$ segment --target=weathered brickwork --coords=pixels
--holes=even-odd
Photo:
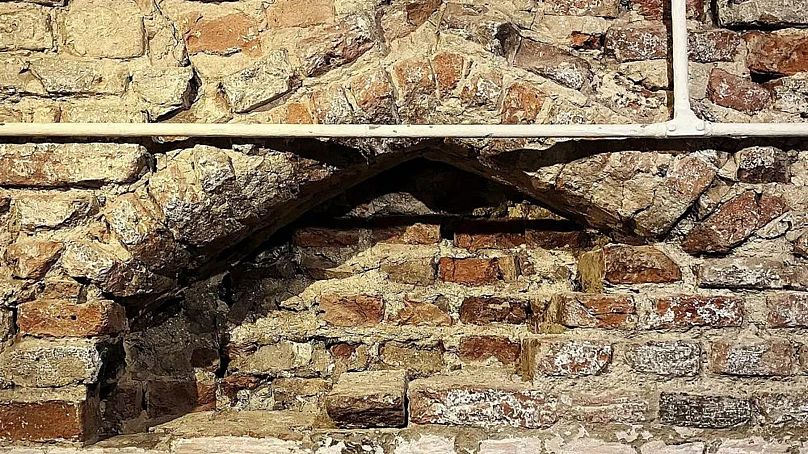
[[[166,137],[150,140],[7,140],[0,154],[0,452],[75,452],[466,453],[808,453],[808,151],[804,143],[785,139],[698,141],[413,140],[195,141]],[[432,0],[188,1],[0,0],[0,122],[477,123],[615,123],[665,121],[670,116],[668,2],[651,0],[498,0],[487,2]],[[692,99],[699,115],[715,121],[804,122],[808,104],[808,6],[801,0],[710,2],[688,1]]]

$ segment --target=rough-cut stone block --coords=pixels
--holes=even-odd
[[[277,51],[272,53],[252,66],[225,77],[221,82],[221,86],[229,103],[235,112],[242,113],[250,111],[266,104],[294,90],[296,84],[293,70],[285,51]]]
[[[469,377],[435,376],[411,382],[408,390],[410,422],[418,424],[431,424],[486,427],[507,426],[525,428],[535,428],[548,427],[558,419],[556,413],[557,401],[542,390],[532,389],[523,385],[497,379],[489,383],[479,376]]]
[[[671,16],[669,7],[664,0],[630,0],[631,8],[647,19],[654,20],[670,19]],[[686,0],[686,13],[688,19],[692,19],[701,20],[704,13],[704,4],[703,0]]]
[[[337,326],[350,327],[372,326],[381,322],[384,315],[384,301],[381,297],[366,295],[352,295],[348,296],[334,295],[322,295],[318,301],[323,320],[330,324]]]
[[[266,11],[268,25],[272,28],[299,27],[309,27],[315,25],[325,24],[333,21],[335,17],[335,11],[334,0],[313,0],[307,3],[304,9],[296,0],[279,0],[269,5]]]
[[[192,54],[203,52],[216,55],[227,55],[242,51],[250,53],[260,50],[259,31],[259,25],[256,19],[246,14],[240,12],[236,12],[213,18],[206,18],[197,14],[190,17],[188,21],[190,25],[184,35],[187,51]]]
[[[739,439],[726,439],[722,440],[720,445],[715,452],[717,454],[786,454],[794,452],[790,442],[780,443],[778,440],[766,441],[763,437],[757,436]]]
[[[559,393],[559,400],[562,405],[559,408],[559,418],[565,420],[575,420],[590,424],[605,424],[620,423],[635,424],[642,423],[653,419],[651,399],[651,395],[643,391],[636,392],[632,390],[615,389],[608,386],[594,391],[579,391],[575,385]]]
[[[401,369],[406,371],[410,377],[426,376],[439,372],[444,369],[445,365],[443,357],[443,347],[441,343],[428,347],[422,347],[394,341],[389,341],[380,346],[379,351],[379,357],[383,368],[390,369]]]
[[[769,146],[757,146],[741,149],[735,155],[735,162],[737,166],[736,176],[739,181],[747,183],[766,183],[777,182],[786,183],[790,182],[790,171],[791,159],[786,152],[778,148]]]
[[[693,295],[673,295],[653,299],[651,303],[651,309],[642,322],[642,327],[646,329],[665,329],[688,328],[696,326],[704,326],[716,328],[739,326],[744,322],[744,304],[742,300],[736,297]]]
[[[422,258],[412,258],[398,259],[384,262],[381,266],[381,271],[386,272],[392,281],[406,284],[427,286],[434,283],[436,275],[436,267],[434,257],[424,257]]]
[[[612,360],[613,347],[610,343],[601,341],[577,340],[548,340],[529,338],[523,341],[522,360],[523,371],[527,379],[531,379],[541,376],[554,376],[577,377],[592,375],[599,375],[605,371]]]
[[[596,16],[614,18],[619,14],[619,1],[613,0],[551,0],[544,2],[544,13],[550,15],[573,16]]]
[[[625,354],[626,360],[631,368],[637,372],[676,376],[694,376],[699,373],[701,362],[701,348],[699,343],[683,341],[652,341],[648,343],[627,345]]]
[[[435,304],[424,302],[412,301],[405,299],[403,308],[391,318],[391,322],[402,325],[427,326],[450,326],[452,323],[452,319],[449,315],[446,310]]]
[[[808,396],[804,393],[770,393],[766,392],[753,398],[753,405],[756,418],[762,424],[773,425],[782,424],[803,426],[808,425]]]
[[[581,280],[585,290],[590,292],[597,293],[603,291],[604,283],[615,284],[668,283],[681,280],[681,271],[678,265],[664,252],[652,246],[640,246],[612,245],[580,255],[578,268]]]
[[[110,61],[79,60],[52,57],[32,61],[31,69],[37,76],[48,93],[58,95],[122,95],[126,89],[130,75],[127,66],[121,63]]]
[[[770,75],[792,75],[802,72],[808,71],[808,31],[798,31],[792,32],[784,31],[782,32],[751,32],[744,35],[749,51],[747,59],[747,65],[751,72]]]
[[[87,397],[87,391],[84,385],[59,389],[25,389],[1,390],[0,395],[0,438],[13,441],[24,441],[47,442],[59,439],[82,442],[95,440],[100,423],[97,408],[97,403]]]
[[[663,392],[660,396],[659,407],[659,418],[662,423],[678,426],[705,428],[728,428],[748,424],[751,419],[752,413],[750,401],[746,399],[726,396],[704,395],[699,395],[683,393],[667,393]]]
[[[792,293],[780,293],[766,297],[767,313],[767,319],[769,327],[776,328],[793,328],[808,327],[808,295]]]
[[[800,0],[748,0],[750,1],[721,3],[716,4],[718,21],[724,27],[772,26],[797,25],[808,25],[808,11],[805,7],[805,3]]]
[[[396,102],[402,119],[412,122],[419,123],[427,122],[436,102],[436,76],[433,71],[429,60],[414,58],[397,61],[390,69],[390,74],[397,96]]]
[[[96,341],[82,339],[62,340],[52,340],[26,339],[15,344],[0,354],[0,382],[29,387],[55,387],[76,384],[91,384],[97,382],[102,364],[102,356]]]
[[[765,195],[759,196],[754,191],[747,191],[723,204],[718,210],[690,231],[681,244],[685,251],[691,253],[726,253],[749,237],[757,230],[782,214],[786,209],[785,202],[779,197]]]
[[[97,184],[126,183],[135,180],[146,168],[148,155],[142,146],[130,144],[83,143],[71,144],[0,144],[0,185],[43,187],[55,187],[82,184]]]
[[[143,15],[134,0],[123,0],[116,2],[113,6],[104,0],[71,0],[69,8],[64,18],[64,29],[67,48],[75,55],[91,57],[122,58],[137,57],[143,55],[146,45]]]
[[[22,230],[29,231],[47,230],[66,227],[79,223],[97,211],[98,205],[96,198],[92,193],[81,191],[67,191],[63,192],[33,192],[21,194],[14,199],[12,215],[15,222]]]
[[[636,321],[634,300],[629,296],[623,295],[581,294],[564,294],[553,297],[550,313],[557,314],[559,324],[573,328],[605,328],[609,329],[620,328],[630,328]]]
[[[724,61],[733,61],[742,45],[743,41],[740,35],[736,32],[718,29],[699,32],[688,32],[689,45],[688,47],[690,60],[698,62],[705,63]]]
[[[148,111],[151,118],[156,118],[181,108],[190,106],[193,97],[191,82],[194,76],[194,71],[192,67],[164,68],[156,68],[152,67],[142,68],[132,71],[132,88],[145,102],[149,103]]]
[[[710,358],[710,367],[711,371],[718,374],[742,376],[786,376],[793,375],[797,372],[799,365],[797,360],[798,354],[798,348],[791,341],[784,339],[739,339],[733,338],[720,340],[712,343]]]
[[[593,76],[590,65],[587,61],[553,45],[525,39],[521,44],[514,58],[513,65],[522,68],[549,79],[567,87],[578,90],[590,85]]]
[[[605,49],[619,61],[624,62],[666,58],[668,53],[668,35],[667,30],[661,22],[649,22],[619,27],[617,26],[610,27],[605,36]]]
[[[515,365],[519,358],[521,350],[521,344],[506,337],[494,336],[469,336],[461,339],[458,350],[459,357],[462,361],[475,362],[486,362],[491,359],[495,359],[504,365]]]
[[[703,454],[705,451],[705,444],[701,442],[667,445],[662,441],[652,441],[642,445],[640,448],[640,454]]]
[[[361,23],[351,22],[341,22],[321,30],[321,34],[303,39],[296,43],[301,62],[301,70],[304,75],[314,77],[322,75],[336,68],[352,63],[374,47],[375,43],[371,31]]]
[[[68,337],[72,336],[87,337],[106,335],[114,335],[126,329],[127,323],[126,314],[123,307],[112,301],[91,301],[84,303],[78,303],[61,300],[37,300],[20,305],[18,309],[17,322],[21,333],[39,336]]]
[[[26,50],[39,51],[53,48],[53,35],[48,12],[44,8],[12,5],[0,5],[0,51],[15,51]]]
[[[325,404],[328,414],[338,427],[347,428],[402,427],[406,425],[405,406],[405,395],[407,387],[405,371],[401,370],[387,371],[345,373],[341,375],[337,383],[332,390],[326,397]]]
[[[765,108],[772,102],[772,94],[768,89],[745,78],[730,73],[720,68],[715,68],[711,71],[707,86],[707,97],[717,105],[752,114]]]
[[[529,302],[523,299],[506,297],[466,297],[461,304],[459,313],[460,321],[464,323],[479,325],[483,325],[491,323],[500,323],[519,324],[527,322]]]
[[[808,266],[799,263],[793,265],[777,260],[753,257],[739,257],[735,258],[713,259],[706,260],[698,267],[696,273],[700,287],[735,289],[739,288],[760,289],[777,289],[786,288],[798,290],[808,289]]]
[[[313,228],[298,229],[293,235],[292,239],[292,243],[297,246],[304,247],[346,247],[358,245],[360,241],[362,231],[355,229],[345,229]]]
[[[35,279],[43,277],[58,258],[63,248],[62,242],[34,239],[21,239],[14,243],[8,246],[5,252],[5,258],[11,269],[13,275],[25,279]]]
[[[447,52],[441,52],[434,55],[432,59],[431,65],[434,69],[436,82],[439,93],[443,96],[447,95],[456,89],[464,73],[466,60],[463,55]]]
[[[450,282],[471,286],[476,286],[492,284],[502,281],[514,281],[517,276],[517,268],[513,256],[493,258],[463,258],[441,257],[439,261],[439,274],[441,281]]]
[[[547,452],[554,454],[577,454],[581,453],[602,454],[633,454],[636,452],[631,445],[615,442],[610,442],[595,438],[584,437],[556,446],[551,441]]]

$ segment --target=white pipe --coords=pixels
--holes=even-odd
[[[691,109],[689,95],[686,0],[672,0],[674,116],[670,122],[649,124],[565,125],[297,125],[243,124],[149,123],[0,123],[0,137],[151,137],[164,136],[187,137],[285,138],[534,138],[546,137],[569,138],[647,138],[750,137],[808,137],[808,123],[710,123],[698,118]]]

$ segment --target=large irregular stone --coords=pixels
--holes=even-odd
[[[331,70],[351,63],[363,55],[375,45],[371,30],[367,30],[360,21],[340,22],[328,28],[311,37],[301,40],[297,43],[303,74],[310,77],[319,76]]]
[[[191,82],[194,76],[193,67],[160,68],[148,67],[132,71],[132,88],[143,100],[149,104],[148,111],[153,119],[180,109],[189,107],[192,101],[191,96],[193,95]]]
[[[588,87],[591,83],[593,75],[589,63],[583,59],[572,55],[568,52],[557,47],[532,40],[523,39],[512,63],[516,66],[552,80],[560,84],[576,90]]]
[[[772,96],[769,90],[762,86],[742,77],[737,76],[719,68],[714,68],[710,74],[707,87],[707,97],[717,105],[748,113],[752,113],[765,109],[771,102]]]
[[[137,57],[143,55],[146,45],[143,15],[134,0],[119,0],[114,5],[104,0],[71,0],[69,9],[64,18],[65,39],[68,50],[76,55],[90,57],[125,58]]]
[[[97,382],[102,366],[102,346],[93,340],[76,339],[68,340],[53,340],[25,339],[14,344],[12,348],[7,349],[0,354],[0,382],[16,386],[43,388],[65,386],[75,384],[92,384]]]
[[[0,51],[18,51],[23,50],[40,51],[49,49],[53,47],[53,35],[48,12],[45,8],[0,4],[0,28],[3,32],[0,36]]]
[[[266,104],[292,91],[295,87],[295,75],[292,67],[288,60],[286,51],[277,51],[272,53],[252,66],[225,77],[221,82],[221,86],[229,103],[235,112],[240,113],[248,112]]]
[[[328,414],[340,428],[404,427],[407,423],[405,413],[406,372],[402,370],[386,371],[344,373],[332,390],[326,397],[325,404]]]
[[[142,146],[132,144],[88,143],[44,144],[0,144],[0,185],[44,187],[54,187],[74,185],[94,185],[131,182],[137,178],[146,170],[148,155]]]
[[[765,32],[751,32],[744,35],[749,51],[747,59],[747,65],[751,72],[760,74],[777,76],[790,75],[808,71],[808,32],[801,30],[799,31]]]
[[[786,209],[784,201],[778,197],[764,195],[759,197],[754,191],[747,191],[725,203],[713,214],[690,231],[681,244],[683,249],[690,253],[726,253],[751,236],[754,232],[782,214]]]
[[[716,4],[718,18],[721,25],[727,27],[772,26],[797,25],[808,25],[808,11],[801,0],[749,0],[740,2],[720,2]]]

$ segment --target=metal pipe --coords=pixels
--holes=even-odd
[[[544,137],[617,139],[634,137],[643,138],[752,137],[808,137],[808,123],[712,123],[699,119],[691,109],[689,95],[686,0],[672,0],[674,116],[672,120],[664,123],[642,124],[564,125],[315,125],[229,124],[167,123],[0,123],[0,137],[151,137],[164,136],[187,137],[289,138],[538,138]]]

